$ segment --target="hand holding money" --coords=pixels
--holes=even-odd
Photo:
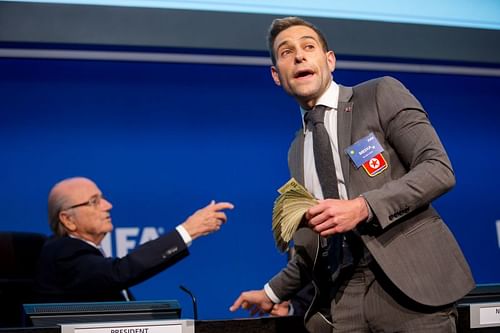
[[[304,187],[293,178],[292,178],[278,190],[280,194],[275,201],[273,209],[273,214],[272,227],[276,245],[281,253],[288,250],[289,244],[295,232],[298,228],[302,220],[304,215],[309,208],[317,204],[318,202]]]

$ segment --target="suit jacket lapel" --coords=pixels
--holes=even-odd
[[[354,103],[351,99],[353,94],[353,89],[350,87],[339,86],[339,99],[338,103],[337,126],[338,145],[344,179],[349,196],[349,187],[346,185],[349,184],[349,158],[344,151],[347,147],[351,145],[351,133],[352,115]]]
[[[297,133],[295,139],[290,148],[288,157],[289,161],[289,165],[291,176],[295,178],[300,184],[304,185],[304,136],[303,129],[300,129]]]
[[[354,103],[351,99],[353,95],[353,89],[350,87],[339,86],[338,116],[337,121],[337,132],[340,158],[345,182],[347,185],[349,182],[349,157],[344,153],[344,149],[351,145],[351,134],[352,112]],[[304,184],[304,138],[303,129],[300,129],[297,134],[290,148],[288,157],[289,159],[289,166],[291,174],[299,183]]]

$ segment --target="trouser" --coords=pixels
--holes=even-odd
[[[369,265],[360,265],[343,277],[338,289],[331,302],[331,308],[334,333],[343,332],[355,333],[372,332],[391,332],[454,333],[456,332],[456,323],[457,311],[454,304],[440,307],[434,307],[424,306],[414,302],[400,292],[385,276],[373,262]]]

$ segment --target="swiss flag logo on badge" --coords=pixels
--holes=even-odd
[[[367,173],[370,177],[373,177],[379,174],[383,171],[388,167],[388,165],[385,159],[382,154],[381,152],[363,164],[363,167]]]

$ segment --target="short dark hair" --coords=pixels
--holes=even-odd
[[[274,52],[273,46],[276,38],[278,34],[287,29],[294,26],[305,26],[310,28],[316,32],[319,37],[322,46],[325,52],[329,50],[327,41],[325,37],[321,31],[313,24],[298,17],[286,17],[284,18],[274,20],[269,28],[267,37],[268,47],[273,65],[277,64],[276,63],[276,56]]]

